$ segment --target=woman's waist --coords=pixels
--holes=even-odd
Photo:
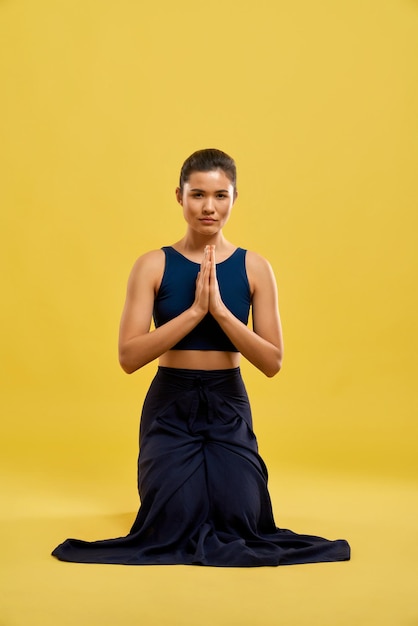
[[[159,365],[155,378],[151,387],[156,387],[158,391],[157,395],[161,401],[162,396],[166,400],[179,399],[179,393],[186,393],[190,392],[197,393],[201,400],[203,396],[208,403],[209,399],[206,393],[213,393],[222,395],[224,399],[231,398],[238,400],[246,399],[246,392],[239,367],[219,369],[198,369],[171,367],[163,366]],[[183,402],[186,402],[186,398],[183,398]]]
[[[234,352],[229,352],[205,350],[170,350],[160,356],[159,365],[162,367],[182,369],[199,370],[209,371],[214,370],[224,370],[233,369],[239,367],[240,361],[240,353]]]

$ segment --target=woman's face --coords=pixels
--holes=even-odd
[[[236,198],[237,194],[233,184],[223,170],[218,169],[205,172],[196,171],[191,174],[188,181],[184,184],[182,192],[178,187],[176,193],[177,200],[182,206],[185,219],[191,229],[206,235],[213,235],[220,231],[227,221]]]

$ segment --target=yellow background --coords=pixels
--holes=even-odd
[[[67,515],[115,514],[136,509],[136,463],[138,419],[143,397],[155,370],[155,363],[128,378],[117,364],[117,331],[128,272],[139,253],[176,241],[185,229],[174,194],[182,161],[197,148],[218,147],[230,153],[237,161],[239,198],[224,234],[238,245],[258,251],[270,260],[278,280],[286,350],[283,372],[271,381],[243,363],[261,450],[273,477],[278,476],[277,497],[302,511],[311,506],[317,516],[345,505],[341,484],[353,495],[366,483],[416,489],[417,473],[417,216],[418,4],[413,0],[275,1],[145,2],[97,0],[1,0],[0,5],[0,206],[0,260],[2,269],[1,456],[5,501],[2,508],[5,519],[41,518],[62,519]],[[84,536],[80,520],[42,537],[44,553],[69,534]],[[7,624],[27,624],[12,589]],[[306,489],[295,503],[286,486],[298,472]],[[316,475],[320,475],[333,500],[316,498]],[[107,535],[99,517],[91,539]],[[354,530],[330,524],[330,536]],[[114,532],[122,535],[130,526],[126,519]],[[51,558],[54,576],[65,576]],[[327,520],[314,529],[326,535]],[[247,623],[239,615],[224,623]]]

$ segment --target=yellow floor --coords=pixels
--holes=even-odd
[[[277,522],[296,531],[322,535],[331,538],[346,537],[352,545],[352,560],[348,562],[292,566],[275,568],[226,569],[183,566],[158,566],[134,567],[107,565],[86,565],[62,563],[49,556],[50,550],[67,536],[95,539],[126,534],[135,512],[123,513],[122,502],[132,501],[126,486],[113,484],[105,495],[86,485],[79,501],[61,493],[58,506],[57,495],[51,487],[53,479],[44,478],[42,484],[23,476],[9,476],[5,490],[6,498],[1,517],[1,543],[0,626],[73,626],[77,625],[126,626],[136,625],[181,626],[250,626],[257,625],[338,626],[347,625],[418,626],[418,570],[417,485],[324,475],[275,468],[270,477],[270,487]]]

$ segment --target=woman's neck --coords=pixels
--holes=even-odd
[[[230,255],[236,247],[231,243],[225,239],[222,233],[218,233],[213,236],[205,237],[193,232],[187,232],[184,237],[173,245],[174,248],[189,258],[195,258],[199,260],[203,257],[204,251],[206,245],[214,245],[215,247],[217,259],[222,260]]]

